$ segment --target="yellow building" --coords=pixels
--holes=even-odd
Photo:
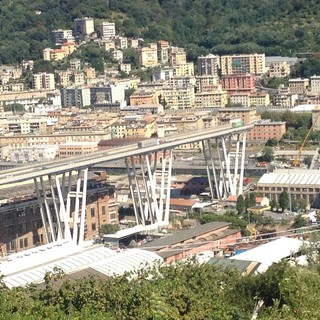
[[[64,43],[60,45],[60,49],[61,49],[65,51],[65,55],[67,56],[71,54],[75,51],[75,44],[72,42],[68,42]]]
[[[159,102],[159,92],[155,91],[148,90],[138,89],[130,96],[130,105],[132,106],[147,105],[151,105],[158,104]]]
[[[103,41],[102,42],[104,50],[108,51],[116,49],[115,48],[115,41],[112,39],[108,39]]]
[[[186,86],[182,87],[166,87],[162,88],[162,96],[167,106],[167,107],[175,109],[186,109],[193,108],[195,103],[195,93],[194,86]]]
[[[186,59],[186,53],[184,49],[183,48],[175,47],[170,47],[168,51],[169,53],[169,62],[171,66],[180,65],[180,64],[184,64],[187,62]]]
[[[151,43],[146,47],[138,48],[136,51],[136,55],[137,63],[142,66],[148,67],[152,67],[158,65],[158,61],[157,44]]]
[[[191,62],[186,63],[177,65],[176,64],[173,68],[174,72],[174,76],[180,77],[181,76],[194,76],[194,64]]]
[[[204,92],[199,92],[195,94],[195,106],[196,108],[215,107],[225,107],[225,106],[228,102],[227,91],[219,90],[220,91]]]
[[[220,63],[221,71],[222,75],[241,74],[246,74],[248,73],[256,75],[260,75],[265,73],[265,54],[239,54],[237,55],[225,55],[220,57]]]
[[[258,93],[256,94],[250,94],[249,97],[249,105],[252,106],[266,106],[270,105],[270,98],[268,93]]]
[[[80,142],[70,142],[62,144],[59,145],[59,158],[72,157],[80,155],[89,154],[91,154],[98,151],[98,146],[97,142],[94,142],[82,141]]]
[[[307,88],[309,85],[309,79],[307,78],[297,78],[295,79],[289,79],[289,88],[291,93],[302,94],[304,94],[305,93]]]
[[[50,61],[56,61],[61,60],[66,57],[66,53],[65,50],[61,49],[52,49],[50,52]]]

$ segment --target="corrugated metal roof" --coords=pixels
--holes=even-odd
[[[3,280],[6,285],[10,288],[18,286],[24,286],[33,283],[40,283],[44,281],[44,277],[47,272],[53,272],[55,268],[59,268],[67,274],[72,274],[86,269],[91,268],[107,276],[119,275],[139,269],[154,262],[162,260],[157,254],[139,249],[128,249],[122,252],[117,252],[102,246],[94,246],[86,248],[78,248],[77,252],[69,249],[73,247],[68,247],[68,252],[63,251],[67,249],[65,246],[60,248],[60,251],[52,255],[50,260],[46,255],[46,250],[41,251],[27,256],[22,256],[18,259],[6,262],[6,264],[1,266],[0,270],[5,276]],[[31,257],[37,263],[31,264],[29,261]],[[43,254],[44,260],[41,259]]]
[[[300,249],[303,243],[303,241],[296,239],[286,237],[282,237],[275,240],[246,251],[235,256],[228,258],[231,259],[250,261],[256,261],[261,263],[257,271],[262,272],[266,271],[273,263],[276,263],[285,258],[290,257],[293,253],[297,253]]]
[[[214,230],[229,226],[232,223],[226,222],[210,222],[205,224],[204,224],[178,233],[164,238],[153,241],[142,246],[140,247],[143,249],[147,249],[153,247],[159,248],[168,246],[176,244],[192,238],[197,237],[210,231],[214,231]]]
[[[263,175],[260,179],[257,184],[259,186],[267,186],[284,185],[289,186],[287,185],[292,185],[292,186],[296,185],[300,186],[304,185],[313,186],[320,186],[320,170],[298,169],[278,169],[271,173],[267,173]]]

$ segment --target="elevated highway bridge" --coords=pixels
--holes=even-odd
[[[173,159],[172,151],[179,146],[186,144],[200,142],[204,153],[205,164],[212,198],[225,198],[231,195],[239,195],[244,191],[242,186],[247,132],[253,128],[253,124],[234,128],[228,125],[177,135],[166,139],[160,143],[144,147],[134,144],[119,148],[115,148],[86,155],[33,164],[0,171],[0,187],[33,180],[39,205],[46,236],[48,242],[66,239],[80,244],[84,241],[87,181],[88,169],[98,164],[125,159],[131,193],[137,224],[167,224],[169,220],[169,211],[172,167]],[[76,191],[71,190],[71,176],[77,174]],[[71,216],[73,220],[73,231],[71,235],[69,223]],[[215,165],[214,157],[219,159],[219,166]],[[45,185],[44,180],[48,180],[49,190]],[[70,203],[75,203],[73,208]],[[158,165],[158,159],[162,159]],[[50,207],[54,208],[53,213]]]

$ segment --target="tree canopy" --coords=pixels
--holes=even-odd
[[[101,20],[114,21],[118,32],[130,37],[143,38],[147,41],[154,41],[160,39],[166,40],[175,45],[186,47],[189,59],[194,60],[199,55],[211,52],[220,54],[264,52],[268,55],[290,55],[300,52],[310,51],[319,52],[320,42],[318,31],[318,22],[320,18],[320,3],[315,1],[295,0],[266,0],[257,2],[253,0],[242,1],[236,0],[178,0],[137,0],[133,1],[103,0],[84,0],[80,1],[50,0],[21,1],[17,0],[3,0],[1,4],[0,17],[0,64],[6,64],[19,62],[23,59],[40,59],[44,48],[52,46],[51,37],[51,31],[55,29],[72,29],[74,18],[89,16],[95,18],[96,26]],[[296,73],[302,76],[312,75],[319,67],[317,55],[313,60],[307,61],[297,68]]]
[[[243,320],[252,318],[255,308],[257,311],[258,319],[265,320],[278,319],[295,320],[320,319],[320,301],[318,297],[318,289],[320,285],[319,263],[313,249],[305,248],[310,252],[313,262],[309,267],[302,267],[290,265],[285,261],[273,265],[264,273],[255,275],[241,276],[239,272],[232,268],[221,268],[214,264],[195,264],[191,261],[167,266],[159,266],[136,273],[115,277],[111,277],[104,281],[95,277],[86,277],[74,281],[66,280],[58,269],[53,273],[48,273],[45,278],[45,284],[40,287],[32,286],[9,289],[3,286],[0,292],[0,319],[22,319],[26,320],[45,319],[51,320],[62,319],[92,319],[96,320],[109,319],[113,320],[122,319],[160,320],[165,319],[173,320],[188,319]],[[260,308],[255,307],[259,304]]]

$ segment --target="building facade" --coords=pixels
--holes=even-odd
[[[253,128],[248,134],[248,139],[251,140],[261,140],[266,141],[270,139],[273,139],[280,140],[285,133],[286,131],[286,123],[281,121],[262,120],[260,121],[255,123]]]
[[[238,55],[225,55],[220,57],[220,61],[221,73],[222,75],[241,74],[245,74],[249,73],[255,75],[261,75],[265,73],[265,54],[240,54]]]

